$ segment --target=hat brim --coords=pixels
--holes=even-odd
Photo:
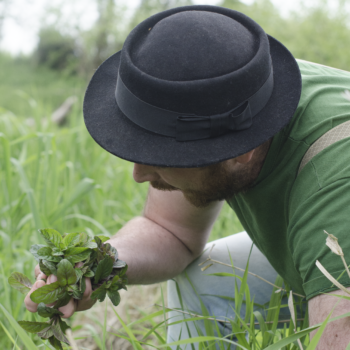
[[[205,166],[223,161],[244,154],[260,145],[272,137],[284,127],[291,119],[297,107],[301,92],[301,77],[299,68],[293,56],[279,41],[269,36],[270,50],[274,73],[274,88],[270,99],[266,106],[254,117],[253,124],[249,129],[231,132],[219,137],[194,141],[179,142],[175,139],[150,132],[138,126],[129,120],[119,109],[115,99],[115,90],[121,53],[118,52],[105,61],[97,70],[91,80],[85,95],[84,104],[84,116],[86,127],[93,138],[103,149],[120,158],[136,163],[156,166],[188,168]]]

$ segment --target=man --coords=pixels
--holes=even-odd
[[[135,163],[133,177],[138,183],[147,181],[151,184],[143,216],[130,220],[110,242],[129,265],[128,276],[130,283],[152,283],[177,277],[186,298],[194,294],[188,288],[181,272],[202,253],[212,226],[219,212],[222,200],[226,200],[235,211],[251,239],[261,252],[254,247],[250,269],[265,267],[269,276],[281,275],[295,292],[307,296],[311,325],[322,322],[338,300],[322,293],[336,290],[314,265],[317,259],[337,278],[343,270],[342,262],[325,247],[324,229],[336,235],[345,251],[348,247],[346,236],[349,225],[348,202],[350,167],[346,157],[350,144],[347,138],[333,144],[317,155],[298,173],[300,163],[311,144],[328,131],[350,119],[350,104],[341,94],[350,87],[350,73],[301,61],[297,63],[288,50],[243,14],[224,8],[209,6],[192,6],[172,9],[152,16],[137,26],[129,35],[122,50],[106,60],[96,72],[87,90],[84,103],[84,116],[88,130],[97,143],[112,154]],[[326,327],[318,349],[343,349],[350,342],[349,321],[346,317]],[[251,240],[243,233],[219,242],[212,253],[224,256],[227,241],[234,260],[248,257]],[[89,296],[92,286],[88,283],[85,298],[77,306],[72,302],[62,309],[66,316],[92,306]],[[227,311],[220,298],[215,298],[213,314],[221,317]],[[333,316],[350,310],[348,302],[344,299],[336,306]],[[205,285],[206,278],[197,272],[198,285],[209,291],[215,289],[213,283]],[[269,297],[262,286],[253,288],[257,299]],[[176,329],[170,332],[169,340],[190,335]],[[36,311],[36,306],[27,295],[26,304],[29,311]],[[339,281],[348,287],[347,276],[342,276]],[[175,300],[174,291],[170,289],[171,303]],[[45,283],[38,280],[34,290]],[[56,278],[50,275],[48,284]]]

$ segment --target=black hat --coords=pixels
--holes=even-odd
[[[267,35],[259,25],[242,13],[221,7],[196,5],[176,8],[159,13],[140,23],[128,36],[121,51],[110,57],[97,69],[87,89],[84,102],[84,116],[87,129],[98,144],[109,152],[123,159],[142,164],[175,167],[199,167],[234,158],[251,150],[268,140],[285,126],[293,116],[299,101],[301,90],[301,76],[297,63],[289,51],[275,39]]]

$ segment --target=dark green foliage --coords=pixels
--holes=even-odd
[[[69,69],[69,70],[75,72],[77,63],[76,50],[76,46],[75,39],[70,36],[61,34],[60,31],[53,27],[47,27],[41,29],[39,33],[39,42],[35,54],[36,61],[38,65],[44,65],[51,69],[58,70],[60,71]]]
[[[22,321],[17,322],[20,324],[22,328],[31,333],[38,333],[49,328],[49,327],[48,323],[44,322],[38,322]]]
[[[31,300],[38,304],[38,312],[40,316],[50,318],[48,323],[20,321],[19,323],[26,331],[37,334],[43,339],[48,339],[51,345],[56,349],[62,349],[61,342],[69,344],[64,332],[69,326],[61,319],[62,313],[57,309],[68,304],[71,298],[78,300],[82,299],[86,288],[85,277],[95,277],[92,281],[92,291],[91,299],[96,299],[102,302],[107,294],[115,306],[120,303],[120,296],[118,292],[122,288],[126,289],[127,278],[125,276],[127,266],[125,262],[118,259],[117,250],[108,243],[103,243],[109,238],[102,236],[91,237],[85,233],[72,233],[62,237],[60,233],[51,229],[38,230],[45,240],[47,245],[33,245],[31,251],[39,263],[41,271],[47,275],[56,274],[57,281],[37,289],[30,296]],[[32,285],[29,279],[22,274],[15,272],[9,278],[9,284],[24,294],[29,292]],[[54,307],[49,307],[45,305],[55,303]],[[80,262],[79,267],[74,265]]]
[[[318,0],[311,8],[304,5],[298,6],[299,10],[292,12],[285,16],[282,16],[278,8],[269,0],[256,0],[250,5],[246,5],[236,0],[224,0],[218,5],[242,12],[257,22],[267,33],[283,43],[292,53],[297,58],[329,66],[346,70],[350,70],[350,57],[345,47],[349,46],[350,30],[348,25],[349,21],[349,13],[341,2],[332,8],[330,1],[324,0]]]

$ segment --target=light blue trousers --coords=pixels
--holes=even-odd
[[[231,265],[229,250],[234,266],[245,269],[252,244],[253,243],[245,231],[225,238],[208,243],[202,256],[189,265],[185,271],[172,280],[168,281],[168,306],[172,309],[182,309],[176,286],[176,282],[180,291],[184,308],[187,312],[201,315],[202,311],[199,299],[194,290],[196,290],[210,314],[219,319],[234,318],[236,313],[231,309],[235,307],[234,303],[218,296],[234,297],[234,278],[228,277],[206,276],[213,273],[222,272],[233,273],[232,267],[227,267],[216,263],[203,272],[201,270],[208,262],[201,266],[197,266],[207,259],[210,253],[212,259]],[[249,261],[249,271],[262,277],[268,281],[274,283],[278,274],[265,257],[254,245]],[[196,321],[176,324],[168,326],[168,343],[182,339],[198,336],[197,327],[205,335],[204,321]],[[248,284],[252,299],[253,295],[255,303],[262,305],[269,303],[273,288],[274,287],[252,275],[248,275]],[[168,315],[170,324],[176,321],[194,316],[171,310]],[[218,323],[221,335],[227,335],[232,333],[229,323]],[[290,315],[287,307],[280,310],[280,319],[289,319]],[[245,304],[242,303],[241,316],[245,316]],[[183,345],[180,349],[191,349],[191,345]],[[244,272],[234,269],[237,275],[242,276]],[[198,345],[194,344],[195,349],[198,349]],[[209,252],[214,243],[214,248]],[[176,345],[171,348],[176,350]],[[235,349],[232,345],[230,349]]]

